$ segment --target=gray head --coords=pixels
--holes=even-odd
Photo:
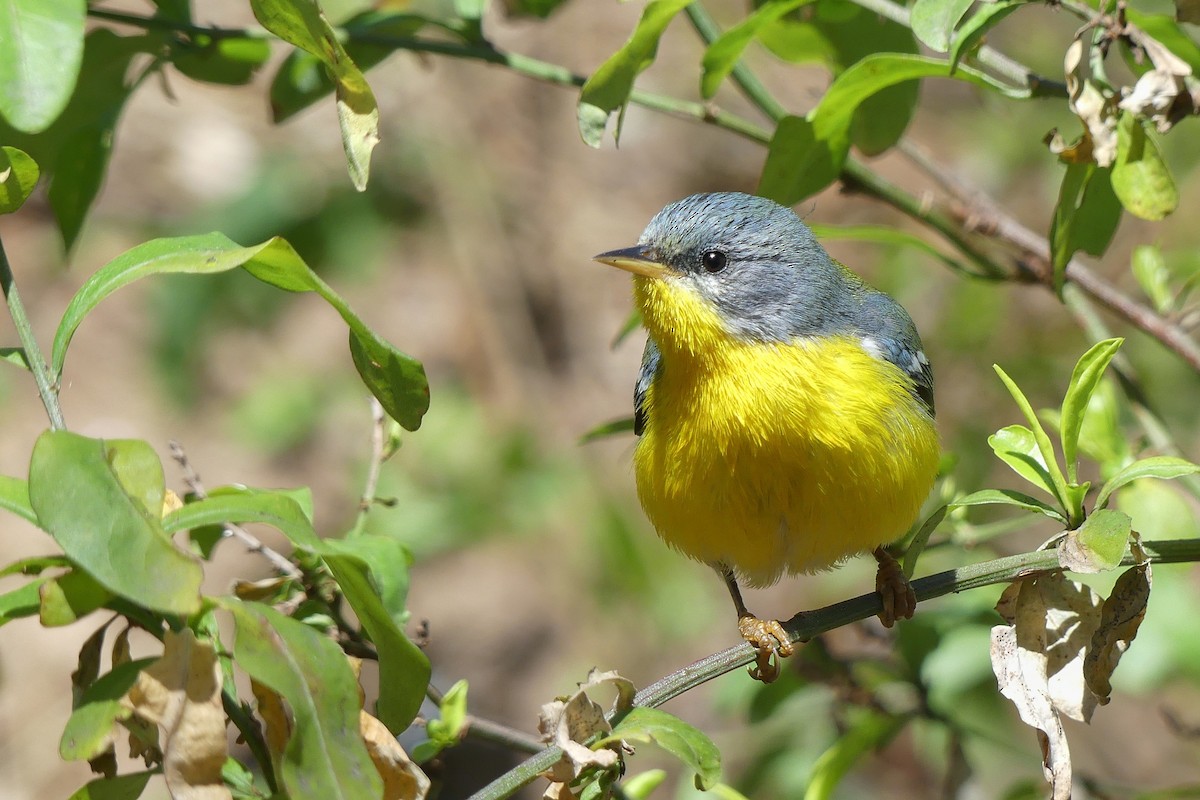
[[[717,309],[733,334],[750,339],[774,341],[843,329],[853,317],[852,308],[860,302],[866,286],[830,258],[803,222],[791,210],[764,198],[738,193],[697,194],[666,206],[652,219],[636,247],[604,256],[622,255],[662,265]]]

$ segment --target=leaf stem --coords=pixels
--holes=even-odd
[[[1061,569],[1058,550],[1050,549],[1010,556],[939,573],[913,581],[912,586],[919,601],[925,601],[948,594],[1027,578]],[[684,667],[662,678],[638,692],[634,700],[634,705],[656,707],[708,681],[754,662],[757,653],[747,643],[743,642]],[[883,609],[879,594],[873,592],[813,611],[798,613],[782,624],[793,642],[803,642],[821,633],[875,616]],[[472,796],[469,800],[503,800],[534,780],[542,772],[550,768],[562,755],[557,747],[549,747],[498,778]],[[1153,564],[1200,561],[1200,539],[1145,541],[1141,546]],[[1134,565],[1135,558],[1127,552],[1123,565]]]
[[[50,376],[50,370],[38,345],[17,288],[14,277],[1,240],[0,243],[0,286],[6,299],[10,315],[25,354],[25,359],[34,378],[41,400],[49,418],[51,428],[55,430],[64,430],[66,426],[58,398],[57,388]]]

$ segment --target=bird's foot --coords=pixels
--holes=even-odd
[[[885,627],[891,628],[898,619],[910,619],[914,614],[917,602],[915,594],[899,563],[881,546],[873,552],[879,566],[876,578],[876,590],[881,597],[883,608],[878,617]]]
[[[740,617],[738,623],[740,634],[757,652],[755,665],[749,669],[749,676],[766,684],[774,682],[780,674],[778,659],[787,657],[793,654],[794,648],[787,633],[780,622],[776,620],[764,620],[749,614]]]

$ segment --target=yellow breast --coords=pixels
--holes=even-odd
[[[636,278],[636,297],[647,327],[663,354],[661,367],[644,400],[648,424],[634,454],[638,491],[644,510],[664,540],[687,555],[707,563],[731,565],[751,585],[768,585],[785,572],[812,572],[899,537],[913,521],[936,476],[939,449],[933,420],[912,394],[910,381],[900,369],[866,352],[856,336],[828,337],[773,344],[743,341],[728,334],[715,312],[692,294],[665,281]]]

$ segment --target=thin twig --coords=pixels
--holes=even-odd
[[[913,581],[912,586],[919,601],[925,601],[948,594],[1000,583],[1007,583],[1062,569],[1056,548],[1011,556],[940,573]],[[757,653],[749,644],[743,642],[677,670],[638,692],[633,705],[656,707],[704,683],[755,661]],[[876,616],[883,609],[879,594],[873,592],[810,612],[800,612],[783,624],[793,643],[803,642],[819,634]],[[500,800],[509,797],[559,760],[563,753],[557,747],[550,747],[520,765],[471,796],[470,800]],[[1143,542],[1142,547],[1152,563],[1174,563],[1200,560],[1200,539]],[[1122,564],[1131,565],[1137,560],[1128,552]]]
[[[501,745],[510,749],[533,754],[539,753],[547,747],[544,742],[532,735],[495,721],[467,713],[465,721],[466,735]],[[426,688],[426,694],[430,701],[440,708],[444,700],[444,693],[430,682]]]
[[[59,401],[57,387],[51,376],[51,372],[38,345],[17,288],[13,274],[2,243],[0,241],[0,286],[6,299],[10,315],[24,351],[25,361],[33,375],[40,397],[49,419],[51,428],[55,430],[64,430],[66,426]]]
[[[382,406],[376,398],[371,397],[370,404],[372,422],[371,439],[371,452],[366,474],[363,491],[354,523],[347,535],[351,537],[361,533],[364,528],[369,512],[375,504],[378,484],[385,453],[387,417]]]
[[[303,576],[303,572],[288,559],[262,542],[247,530],[238,525],[226,522],[222,526],[224,533],[239,539],[250,552],[258,553],[268,560],[279,573],[293,580],[300,580]],[[171,456],[179,465],[183,473],[183,480],[189,491],[199,499],[204,499],[208,496],[199,476],[192,466],[183,447],[178,441],[170,440],[168,446]]]

